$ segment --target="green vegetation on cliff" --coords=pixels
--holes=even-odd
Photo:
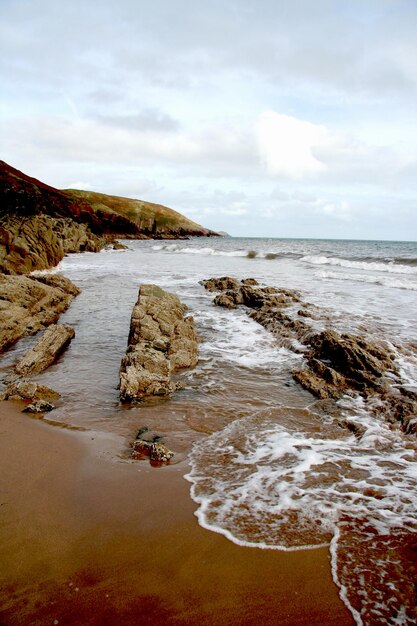
[[[96,213],[121,216],[134,225],[136,234],[152,236],[174,235],[185,236],[205,236],[216,235],[213,232],[190,220],[173,209],[160,205],[140,200],[108,195],[95,192],[76,190],[65,190],[66,194],[76,200],[86,201]]]

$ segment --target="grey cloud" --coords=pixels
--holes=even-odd
[[[180,129],[181,125],[180,122],[164,112],[153,109],[146,109],[136,114],[98,115],[95,118],[97,121],[106,125],[122,128],[127,130],[138,131],[174,132]]]
[[[117,80],[120,75],[180,89],[190,89],[196,81],[224,76],[239,71],[248,79],[283,80],[288,86],[309,87],[315,84],[354,96],[352,90],[377,96],[385,91],[394,97],[399,91],[413,93],[416,88],[415,66],[406,59],[417,58],[415,31],[417,20],[417,5],[413,1],[393,3],[387,0],[376,3],[351,2],[270,0],[198,3],[181,0],[159,0],[152,3],[121,0],[117,4],[75,1],[58,6],[46,0],[25,1],[6,4],[0,8],[0,31],[4,52],[2,56],[15,73],[32,80],[79,81]]]

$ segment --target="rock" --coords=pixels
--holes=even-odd
[[[350,379],[360,382],[364,380],[368,385],[374,377],[379,378],[387,371],[397,371],[393,361],[394,356],[388,348],[383,349],[361,337],[349,334],[339,335],[334,331],[326,330],[310,338],[311,353],[314,358],[330,363],[334,369]]]
[[[183,317],[186,309],[177,296],[154,285],[141,285],[139,295],[132,313],[127,352],[122,361],[120,371],[120,396],[122,401],[138,400],[148,396],[170,396],[178,387],[171,379],[172,374],[179,370],[196,366],[198,359],[198,342],[193,317]]]
[[[388,408],[388,414],[392,421],[396,421],[400,422],[403,431],[407,434],[417,434],[417,394],[410,394],[401,389],[399,394],[397,390],[396,393],[392,392],[385,396],[385,401]]]
[[[80,295],[80,289],[69,279],[61,274],[55,273],[48,274],[32,275],[31,274],[31,278],[42,284],[58,289],[67,294],[74,296]]]
[[[311,333],[311,328],[301,320],[293,320],[282,312],[282,309],[300,302],[300,294],[296,291],[283,288],[267,287],[260,286],[254,278],[246,278],[239,282],[236,278],[226,277],[212,278],[201,282],[205,288],[211,291],[221,290],[221,293],[216,296],[213,301],[215,305],[233,309],[240,305],[244,305],[254,311],[249,312],[250,317],[272,332],[281,346],[300,352],[301,348],[296,346],[297,341],[302,341],[303,336]]]
[[[243,279],[241,282],[242,285],[252,285],[250,286],[258,285],[258,281],[256,279],[252,278],[245,278],[247,279]]]
[[[326,412],[330,410],[329,406],[337,406],[335,401],[345,394],[352,395],[360,393],[366,401],[370,397],[369,409],[384,413],[389,422],[399,422],[404,433],[417,433],[417,389],[402,387],[393,353],[387,346],[367,340],[362,336],[345,333],[339,334],[332,330],[313,332],[309,321],[320,319],[319,308],[301,301],[299,292],[287,289],[261,286],[252,279],[244,279],[239,284],[237,279],[227,277],[211,278],[201,283],[210,291],[222,291],[214,299],[214,304],[231,309],[243,304],[250,309],[249,316],[273,334],[279,345],[305,355],[305,367],[292,371],[293,379],[318,398],[321,403],[327,403]],[[339,424],[360,436],[360,432],[349,421],[345,424]],[[380,402],[375,402],[376,395]],[[289,313],[283,311],[287,308]]]
[[[53,404],[45,401],[37,401],[37,402],[27,405],[23,410],[23,412],[33,413],[37,414],[38,413],[51,412],[55,407]]]
[[[211,292],[239,289],[242,284],[235,278],[227,276],[216,278],[211,278],[200,282],[207,290]]]
[[[67,253],[87,251],[94,252],[101,250],[107,243],[107,238],[93,234],[87,224],[79,223],[68,217],[52,217],[48,215],[40,214],[41,215],[3,217],[0,226],[0,271],[9,274],[22,274],[38,270],[44,270],[56,266]]]
[[[28,376],[42,372],[48,368],[68,346],[75,334],[75,332],[72,327],[64,325],[51,325],[43,334],[36,344],[31,349],[27,351],[15,366],[15,372],[19,375],[24,376]]]
[[[125,245],[120,242],[121,241],[116,240],[110,244],[110,247],[114,250],[124,250],[128,249],[128,246]]]
[[[342,391],[333,385],[329,384],[318,375],[309,369],[300,370],[294,370],[292,373],[294,380],[300,384],[307,390],[320,399],[325,399],[330,398],[337,399],[341,397]]]
[[[227,308],[232,309],[236,308],[238,304],[243,304],[243,300],[242,296],[241,291],[236,289],[237,290],[228,290],[223,292],[219,294],[214,298],[213,303],[217,306],[221,306]]]
[[[67,309],[75,296],[79,293],[79,289],[68,279],[61,275],[56,274],[37,276],[15,276],[0,274],[0,351],[4,351],[24,335],[31,335],[57,321],[61,313]]]
[[[141,439],[139,439],[134,442],[133,446],[133,450],[132,457],[136,458],[141,455],[145,455],[149,456],[151,461],[160,463],[164,463],[168,462],[174,455],[174,453],[168,449],[165,445],[159,442],[151,442]]]
[[[397,371],[391,351],[366,340],[362,337],[349,334],[340,335],[333,330],[328,330],[312,335],[308,338],[309,348],[305,354],[307,368],[302,370],[296,370],[292,372],[294,379],[314,395],[321,399],[326,398],[339,398],[344,393],[360,392],[364,397],[377,393],[385,398],[390,397],[390,385],[387,374],[395,374]],[[407,412],[406,408],[407,404],[413,405],[413,400],[405,397],[400,401],[391,398],[392,409],[396,419],[402,420],[402,411]]]
[[[18,381],[14,381],[8,384],[5,390],[0,396],[0,400],[20,400],[32,402],[42,401],[49,402],[53,402],[61,398],[59,393],[47,387],[31,381],[19,380]]]

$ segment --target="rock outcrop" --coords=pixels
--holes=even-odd
[[[40,373],[47,369],[51,365],[52,365],[68,346],[75,335],[74,329],[70,326],[53,324],[45,331],[35,345],[25,353],[15,366],[15,373],[21,376],[29,376]]]
[[[51,403],[54,402],[60,398],[60,394],[57,392],[47,387],[32,381],[20,380],[16,380],[9,383],[6,388],[0,396],[0,400],[15,400],[33,403],[42,401]]]
[[[68,308],[73,298],[79,293],[79,289],[68,279],[63,276],[55,274],[39,276],[15,276],[0,274],[0,351],[4,351],[24,335],[31,335],[57,321],[61,313]]]
[[[181,369],[193,367],[198,363],[198,344],[193,317],[183,317],[187,307],[181,303],[177,296],[162,289],[155,285],[141,285],[139,292],[139,296],[132,313],[127,353],[121,361],[120,376],[120,396],[122,401],[133,401],[152,396],[169,396],[179,387],[172,379],[172,374]]]
[[[95,235],[86,224],[76,222],[69,218],[56,218],[41,214],[42,215],[4,217],[0,223],[0,271],[9,274],[20,274],[27,273],[37,270],[44,270],[56,266],[67,253],[88,251],[97,253],[109,242],[106,237]]]
[[[379,410],[392,422],[399,422],[405,433],[417,433],[417,394],[402,384],[392,351],[385,342],[376,343],[354,334],[340,334],[332,330],[314,331],[311,323],[319,317],[308,303],[302,302],[298,292],[286,289],[263,287],[229,277],[220,277],[201,282],[208,290],[221,292],[214,298],[214,304],[229,308],[244,305],[249,308],[248,315],[262,325],[273,334],[279,344],[304,355],[304,368],[292,371],[293,379],[321,400],[337,400],[344,394],[359,394],[365,399],[380,398]]]
[[[332,397],[337,398],[347,389],[354,389],[366,393],[370,390],[386,393],[390,382],[385,378],[389,372],[396,373],[397,369],[394,363],[394,356],[388,347],[383,348],[360,337],[350,334],[340,334],[327,330],[320,333],[311,335],[308,339],[309,348],[305,356],[308,368],[293,372],[294,378],[307,389],[311,391],[320,398]]]

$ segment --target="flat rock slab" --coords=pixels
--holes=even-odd
[[[166,291],[155,285],[142,285],[139,290],[139,296],[132,312],[127,351],[121,362],[120,375],[120,396],[122,401],[130,401],[152,396],[169,396],[179,387],[171,379],[171,375],[178,370],[193,367],[198,363],[198,342],[193,317],[184,317],[187,308],[175,294]]]
[[[7,349],[23,336],[32,335],[52,324],[57,322],[60,314],[68,308],[72,300],[81,291],[67,278],[58,274],[50,274],[39,276],[17,276],[0,274],[0,352]]]
[[[75,331],[72,327],[65,325],[58,325],[56,324],[49,327],[35,345],[30,350],[29,349],[15,366],[15,371],[18,375],[25,376],[33,375],[42,372],[55,362],[58,357],[67,347],[75,335]]]
[[[20,380],[13,381],[8,384],[5,390],[0,396],[0,400],[11,400],[37,402],[37,401],[54,402],[60,398],[60,394],[52,389],[32,381]]]

